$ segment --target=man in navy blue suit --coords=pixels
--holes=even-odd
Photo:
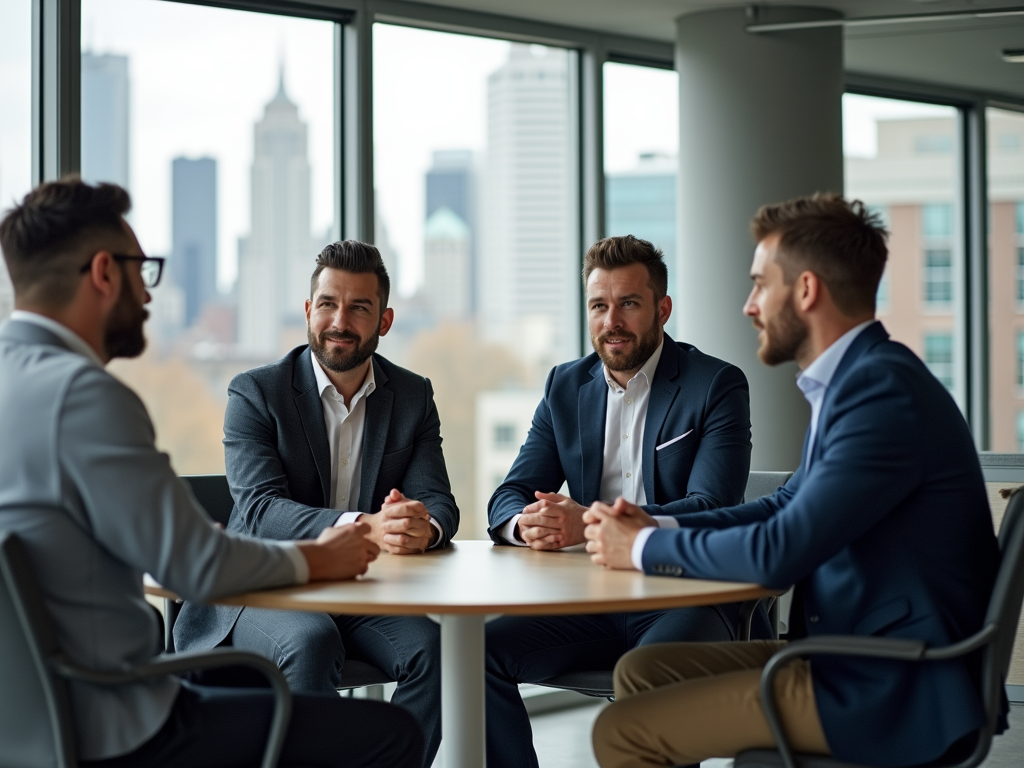
[[[678,527],[678,517],[741,502],[750,461],[749,392],[741,370],[670,338],[662,331],[673,309],[662,252],[647,242],[630,236],[601,240],[586,253],[584,273],[590,331],[595,354],[552,369],[526,441],[505,480],[489,502],[490,535],[495,542],[551,551],[584,543],[583,513],[591,502],[623,497],[637,504],[674,505],[658,522],[665,527]],[[529,719],[516,683],[540,681],[572,670],[610,669],[624,652],[639,645],[676,640],[735,640],[738,606],[711,606],[658,612],[562,617],[503,617],[487,625],[487,757],[489,768],[537,766]],[[569,495],[556,493],[566,481]]]
[[[778,588],[796,585],[789,635],[857,635],[917,639],[938,647],[959,641],[981,627],[999,559],[983,479],[970,432],[951,396],[910,350],[892,340],[874,316],[876,290],[887,260],[886,232],[864,205],[827,194],[761,208],[754,220],[753,288],[744,309],[759,333],[761,360],[770,365],[794,359],[802,370],[796,382],[812,407],[800,470],[773,495],[745,505],[689,515],[678,530],[659,530],[651,512],[673,512],[673,504],[645,510],[620,498],[612,505],[597,503],[586,513],[588,548],[597,564],[653,574],[746,581]],[[786,666],[775,685],[784,724],[795,750],[831,754],[845,761],[882,766],[916,765],[938,758],[985,723],[976,658],[924,663],[838,657],[815,657]],[[594,749],[602,768],[687,764],[774,744],[757,696],[761,670],[780,642],[670,644],[633,651],[616,668],[616,702],[601,714],[593,730]]]

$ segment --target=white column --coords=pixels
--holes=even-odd
[[[683,15],[677,21],[676,65],[680,87],[679,274],[674,290],[675,311],[680,313],[681,337],[706,352],[742,367],[750,384],[753,436],[752,470],[796,470],[810,411],[794,383],[796,369],[793,363],[769,370],[756,357],[757,337],[740,310],[750,289],[749,270],[753,247],[748,224],[759,206],[818,191],[843,192],[842,124],[843,62],[842,32],[837,28],[754,35],[744,31],[749,20],[742,7]],[[767,23],[825,17],[829,11],[771,6]]]
[[[459,615],[445,614],[441,616],[442,720],[443,737],[441,751],[444,768],[485,768],[485,700],[484,615]]]

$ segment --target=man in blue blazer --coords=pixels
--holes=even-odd
[[[753,222],[757,245],[751,273],[755,285],[744,309],[759,332],[761,360],[770,365],[794,359],[802,370],[797,383],[812,407],[800,470],[773,495],[745,505],[690,515],[676,531],[658,530],[650,512],[672,512],[673,504],[645,511],[630,503],[596,504],[588,511],[587,546],[596,562],[615,568],[637,568],[647,573],[756,582],[776,589],[796,584],[790,635],[856,635],[918,639],[937,647],[956,642],[981,628],[999,559],[986,493],[972,437],[953,398],[909,349],[893,341],[874,318],[876,290],[887,259],[886,232],[861,203],[823,194],[763,208]],[[785,726],[797,751],[831,753],[841,760],[879,766],[913,766],[936,759],[985,723],[976,658],[924,663],[818,656],[786,666],[775,685]],[[616,668],[616,701],[594,725],[594,747],[601,767],[685,764],[774,744],[757,698],[761,669],[780,643],[669,645],[628,654]]]
[[[638,504],[676,505],[658,522],[667,527],[678,527],[677,518],[742,501],[750,460],[749,394],[744,374],[737,368],[668,337],[663,330],[672,308],[667,291],[667,270],[660,251],[647,242],[628,235],[601,240],[586,253],[584,273],[590,331],[595,354],[552,369],[526,441],[507,476],[489,502],[490,535],[495,542],[548,550],[583,544],[585,505],[623,496]],[[537,681],[574,670],[611,669],[620,655],[634,646],[676,640],[735,640],[739,607],[734,605],[627,614],[556,617],[504,617],[487,624],[488,766],[537,766],[529,720],[516,684]],[[564,481],[569,495],[557,494]],[[767,633],[767,617],[762,615],[763,632]]]
[[[374,354],[380,336],[388,333],[394,313],[387,305],[390,280],[377,248],[353,240],[330,245],[318,256],[306,309],[309,345],[296,348],[276,363],[241,374],[231,382],[224,426],[227,476],[235,503],[227,530],[270,539],[312,539],[328,528],[358,521],[370,526],[369,538],[392,555],[412,555],[447,544],[458,528],[459,511],[452,496],[441,445],[439,418],[429,381]],[[369,662],[392,675],[399,685],[391,702],[407,708],[418,720],[427,738],[425,765],[430,766],[440,742],[440,670],[438,626],[426,617],[344,616],[186,603],[174,628],[175,645],[181,650],[204,650],[226,643],[267,656],[277,662],[295,691],[332,691],[344,681],[344,660],[354,658]]]

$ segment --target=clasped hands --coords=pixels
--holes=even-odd
[[[536,550],[554,550],[585,542],[594,563],[613,569],[632,569],[632,546],[638,532],[645,527],[657,527],[657,521],[640,507],[619,498],[612,504],[596,502],[587,508],[560,494],[537,491],[535,495],[538,501],[526,506],[518,522],[518,535],[525,544]]]
[[[435,542],[438,535],[437,529],[430,521],[430,515],[422,502],[407,498],[398,489],[393,489],[385,499],[379,512],[372,515],[363,515],[358,522],[367,524],[370,530],[366,537],[388,552],[401,555],[422,553]]]

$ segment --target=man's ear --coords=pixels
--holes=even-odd
[[[819,277],[813,271],[807,270],[797,276],[794,286],[793,293],[797,308],[802,312],[809,312],[818,305],[822,297],[821,292],[825,288]]]
[[[659,320],[661,325],[664,326],[670,318],[673,307],[671,297],[666,295],[658,303]]]
[[[393,309],[389,307],[382,314],[379,327],[379,335],[384,336],[388,333],[394,322],[394,313]]]
[[[102,250],[94,254],[87,276],[89,287],[101,297],[104,303],[115,303],[120,291],[120,286],[123,276],[116,261],[110,251]]]

